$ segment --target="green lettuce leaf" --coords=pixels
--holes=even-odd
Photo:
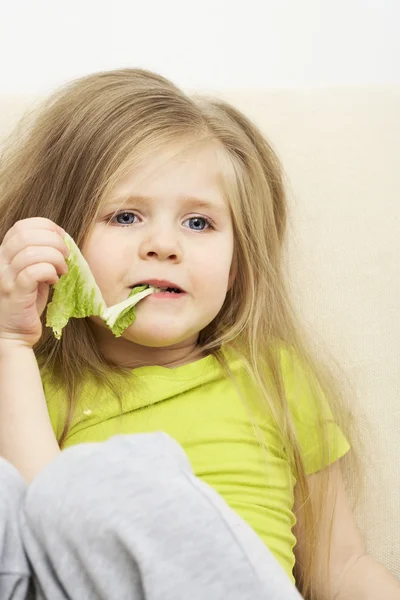
[[[64,240],[71,251],[66,260],[68,267],[68,272],[60,277],[59,281],[54,286],[52,301],[48,304],[46,316],[46,325],[52,329],[57,340],[61,338],[63,328],[67,325],[70,318],[82,318],[90,316],[100,316],[117,337],[136,319],[135,305],[144,297],[159,290],[151,286],[139,286],[134,288],[127,299],[111,307],[107,307],[100,290],[86,261],[72,238],[67,233]]]
[[[60,277],[59,281],[55,284],[54,288],[53,297],[47,308],[46,321],[46,325],[52,328],[56,338],[60,339],[62,334],[62,330],[66,325],[71,317],[82,318],[95,315],[100,317],[106,309],[106,305],[88,264],[82,255],[79,249],[72,238],[67,233],[64,239],[70,251],[69,255],[66,260],[68,267],[68,272]]]

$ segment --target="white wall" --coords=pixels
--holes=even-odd
[[[158,71],[185,88],[207,88],[316,86],[339,83],[391,83],[400,81],[400,0],[197,0],[107,0],[70,0],[63,2],[46,0],[2,0],[0,10],[0,92],[41,92],[49,90],[67,80],[93,71],[128,66],[138,66]]]

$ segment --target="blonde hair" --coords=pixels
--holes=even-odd
[[[283,439],[288,440],[302,506],[307,534],[307,548],[299,587],[306,598],[315,599],[315,552],[316,526],[324,507],[324,498],[311,505],[303,460],[287,399],[279,349],[283,345],[305,367],[316,413],[321,413],[320,424],[321,447],[329,454],[326,427],[321,409],[324,397],[328,400],[335,419],[346,430],[346,425],[341,418],[342,394],[327,368],[316,360],[309,341],[292,307],[285,280],[283,260],[287,215],[287,206],[281,166],[275,152],[255,125],[240,112],[223,101],[204,97],[189,97],[162,76],[143,70],[124,69],[89,75],[73,82],[58,91],[27,119],[34,119],[26,132],[20,130],[3,154],[0,175],[0,240],[17,220],[40,216],[49,218],[65,229],[82,247],[101,203],[120,178],[133,164],[145,159],[146,153],[175,141],[211,140],[218,150],[226,171],[222,176],[223,187],[230,203],[235,236],[236,279],[219,314],[200,334],[199,343],[207,353],[213,354],[229,374],[221,349],[226,344],[234,345],[242,354],[245,367],[261,391],[260,400],[274,417]],[[98,350],[89,324],[83,319],[72,319],[65,330],[59,343],[45,327],[35,351],[40,365],[49,369],[66,390],[69,400],[68,415],[59,439],[60,446],[66,439],[83,374],[89,370],[98,381],[119,394],[109,376],[111,366]]]

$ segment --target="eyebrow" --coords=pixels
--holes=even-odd
[[[218,203],[205,199],[194,197],[184,197],[181,203],[185,206],[208,210],[223,214],[228,214],[228,208],[224,204]],[[131,196],[115,198],[104,204],[107,206],[117,206],[124,205],[131,202],[148,205],[154,204],[155,200],[151,197],[144,196],[130,195]]]

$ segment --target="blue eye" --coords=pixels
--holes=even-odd
[[[122,212],[118,214],[112,219],[115,220],[118,224],[125,225],[129,225],[133,224],[135,218],[138,216],[131,212]]]
[[[193,224],[193,227],[189,227],[193,230],[196,231],[203,231],[207,229],[213,228],[211,222],[207,219],[203,217],[197,217],[192,217],[183,223],[190,222]]]
[[[187,219],[184,223],[189,223],[189,228],[193,231],[199,231],[199,232],[214,228],[210,220],[206,218],[197,216]],[[134,213],[130,211],[123,211],[112,217],[111,221],[120,225],[124,226],[128,226],[133,224],[139,220],[138,216]]]

